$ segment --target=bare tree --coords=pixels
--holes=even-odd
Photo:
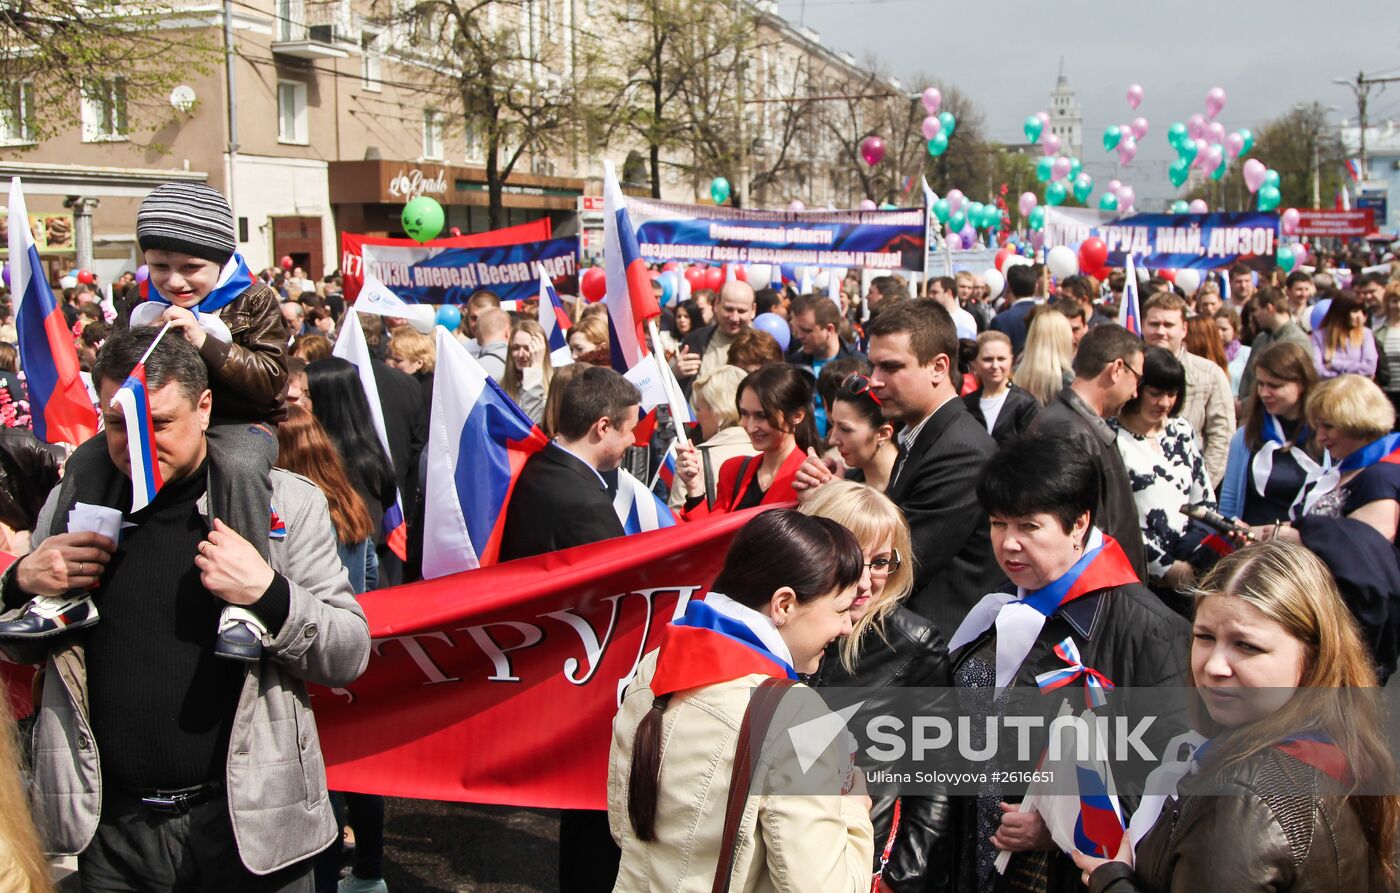
[[[1281,207],[1312,207],[1313,182],[1316,175],[1319,198],[1326,202],[1342,188],[1346,151],[1335,129],[1327,125],[1325,108],[1317,103],[1296,106],[1285,114],[1267,122],[1256,130],[1256,143],[1248,157],[1256,158],[1280,174]],[[1246,189],[1242,173],[1244,158],[1231,163],[1224,178],[1220,182],[1207,181],[1190,190],[1189,197],[1206,199],[1213,207],[1232,210],[1247,210],[1256,207],[1257,198]]]

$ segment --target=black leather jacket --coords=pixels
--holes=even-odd
[[[948,653],[944,637],[930,621],[903,607],[897,607],[884,618],[884,638],[873,629],[866,630],[855,673],[848,672],[840,662],[838,645],[829,646],[812,684],[821,687],[919,687],[942,688],[950,685]],[[952,849],[948,834],[950,808],[947,796],[905,796],[898,798],[886,796],[873,798],[871,817],[874,832],[875,870],[888,840],[895,801],[901,800],[900,828],[883,877],[884,882],[896,893],[922,893],[947,890]]]

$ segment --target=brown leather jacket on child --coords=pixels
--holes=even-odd
[[[277,292],[259,280],[218,312],[219,316],[229,329],[234,343],[226,344],[213,337],[206,338],[200,352],[209,368],[215,421],[247,420],[277,423],[286,418],[287,369],[286,364],[288,336]]]

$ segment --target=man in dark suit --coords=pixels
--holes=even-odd
[[[1138,337],[1117,324],[1104,324],[1090,330],[1083,338],[1074,359],[1075,378],[1033,421],[1030,432],[1072,438],[1094,457],[1100,469],[1099,503],[1093,519],[1095,526],[1118,541],[1142,581],[1146,580],[1145,552],[1139,518],[1127,471],[1117,447],[1115,431],[1104,420],[1117,414],[1123,405],[1136,396],[1143,369],[1144,345]]]
[[[526,462],[508,505],[500,558],[505,562],[625,535],[603,475],[617,470],[633,440],[639,417],[640,392],[621,375],[605,367],[585,366],[567,382],[562,393],[557,439]],[[562,810],[560,826],[559,889],[565,893],[610,893],[616,882],[621,852],[612,840],[605,811]]]
[[[1018,356],[1023,352],[1028,331],[1030,311],[1036,306],[1035,292],[1042,274],[1042,267],[1037,264],[1018,264],[1007,268],[1006,281],[1013,302],[994,317],[990,324],[990,329],[1010,336],[1014,355]]]
[[[401,500],[401,508],[407,520],[421,517],[418,482],[419,460],[426,444],[427,416],[421,385],[411,376],[376,359],[371,362],[384,419],[390,455]],[[407,567],[385,546],[379,548],[380,584],[386,586],[419,579],[421,566],[421,549],[417,550],[417,562]]]
[[[952,319],[945,308],[933,301],[914,301],[890,306],[868,324],[871,391],[878,396],[886,419],[903,421],[899,456],[886,494],[901,508],[911,528],[915,574],[914,590],[906,606],[934,623],[946,637],[957,629],[966,614],[985,594],[995,591],[1003,579],[991,547],[988,518],[976,500],[975,487],[983,466],[996,448],[986,429],[973,418],[958,395],[955,381],[958,340]],[[831,471],[813,458],[803,465],[794,488],[809,488],[831,478]]]

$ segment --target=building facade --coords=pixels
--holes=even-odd
[[[1083,158],[1083,115],[1075,91],[1069,87],[1062,58],[1056,85],[1051,94],[1049,130],[1061,140],[1062,153],[1071,157]]]

